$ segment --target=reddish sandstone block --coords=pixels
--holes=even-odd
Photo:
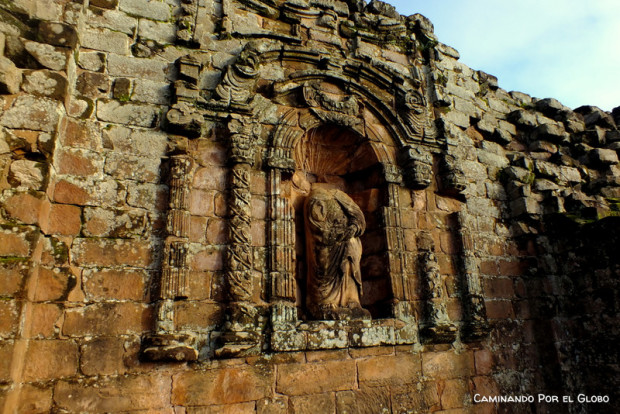
[[[124,359],[126,352],[124,348],[125,339],[121,338],[98,338],[89,341],[82,345],[80,351],[80,369],[82,373],[89,376],[102,375],[114,375],[126,373],[127,369],[124,363]]]
[[[146,331],[149,327],[151,319],[150,311],[145,304],[126,302],[116,302],[114,303],[104,303],[96,304],[74,309],[69,309],[65,311],[65,318],[62,330],[63,334],[69,336],[91,336],[132,334],[138,334]]]
[[[479,375],[487,375],[491,373],[494,367],[495,363],[493,353],[486,349],[474,351],[474,357],[476,373]]]
[[[489,376],[477,376],[472,378],[474,386],[473,393],[477,393],[481,395],[489,396],[496,395],[501,395],[499,388],[493,377]]]
[[[471,395],[467,381],[462,379],[456,379],[454,380],[446,380],[440,387],[440,400],[442,409],[446,409],[459,408],[463,407],[472,401],[473,396]]]
[[[10,337],[14,335],[17,329],[17,324],[19,316],[18,305],[16,300],[4,300],[0,302],[0,338],[6,338]]]
[[[506,300],[487,300],[485,302],[487,313],[487,317],[490,319],[507,319],[515,317],[514,310],[511,302]]]
[[[523,260],[521,261],[514,261],[501,260],[499,263],[499,274],[505,276],[519,276],[524,275],[529,267],[529,263]]]
[[[223,250],[216,248],[209,247],[193,255],[190,260],[190,269],[196,271],[216,271],[223,270],[224,266],[224,254]]]
[[[41,218],[41,226],[42,230],[45,234],[66,235],[75,235],[79,234],[81,227],[81,208],[73,205],[61,204],[51,204],[48,218]]]
[[[486,298],[503,298],[508,299],[514,297],[513,279],[509,278],[496,277],[494,278],[485,279],[483,284],[483,288]]]
[[[32,414],[39,413],[47,413],[51,412],[52,402],[52,388],[48,386],[39,385],[23,384],[20,391],[18,406],[16,412],[21,413],[28,413]]]
[[[342,391],[336,393],[336,400],[337,412],[342,413],[355,414],[378,413],[390,413],[390,393],[387,387],[380,388],[364,388],[360,390],[350,391]]]
[[[264,366],[259,368],[246,368],[230,367],[205,371],[187,371],[173,376],[172,391],[172,403],[177,405],[188,406],[213,405],[233,404],[254,401],[264,398],[271,394],[271,386],[273,379],[273,372]]]
[[[148,241],[138,240],[96,239],[76,239],[72,247],[73,259],[76,265],[88,267],[93,266],[109,267],[113,266],[124,265],[139,267],[149,267],[153,259],[151,246]]]
[[[434,382],[425,382],[412,386],[396,386],[391,388],[392,398],[391,397],[392,407],[392,412],[397,413],[417,412],[424,413],[436,412],[440,407],[439,397],[437,389],[437,384]]]
[[[290,400],[290,406],[291,412],[302,414],[327,413],[334,413],[336,408],[334,393],[323,393],[321,394],[315,394],[303,396],[292,397]]]
[[[30,242],[27,238],[27,233],[21,232],[17,233],[10,231],[0,231],[0,256],[25,257],[30,257],[31,247]]]
[[[19,194],[16,194],[7,199],[4,204],[4,207],[9,217],[20,221],[26,224],[34,224],[38,223],[40,210],[42,206],[42,202],[41,198],[32,195],[28,193],[23,193]]]
[[[227,222],[225,220],[214,218],[209,219],[206,231],[206,235],[207,243],[215,245],[220,245],[227,244],[229,239],[229,230]]]
[[[393,355],[383,356],[358,361],[358,372],[360,384],[371,386],[399,385],[417,382],[421,374],[421,365],[419,355],[408,353]]]
[[[314,394],[332,391],[337,391],[353,389],[357,381],[357,374],[354,360],[346,360],[344,361],[330,361],[318,363],[308,363],[303,365],[287,364],[279,366],[276,385],[276,391],[283,394],[290,395],[301,395]]]
[[[78,355],[78,347],[73,341],[56,339],[54,340],[33,340],[29,342],[25,358],[24,377],[24,381],[34,381],[56,379],[76,375],[79,360]]]
[[[31,338],[53,338],[60,329],[60,323],[62,312],[58,305],[54,304],[38,303],[34,303],[30,305],[31,307],[31,311],[29,321],[30,322],[25,329],[24,336]]]
[[[187,407],[185,411],[186,414],[256,414],[256,402],[247,402],[245,403],[234,404],[220,405],[214,405],[203,407]],[[176,414],[175,412],[170,414]]]
[[[228,217],[228,207],[227,194],[220,192],[216,192],[214,199],[214,211],[216,216],[221,217]]]
[[[423,374],[427,377],[437,379],[442,379],[463,378],[472,375],[475,371],[474,367],[473,352],[469,351],[458,354],[453,351],[447,351],[443,352],[430,352],[422,354],[422,368]]]
[[[480,273],[484,275],[494,276],[495,275],[499,275],[499,269],[498,265],[496,261],[485,261],[480,263]]]
[[[60,151],[57,157],[56,163],[59,174],[66,174],[80,176],[90,176],[100,171],[102,161],[97,153],[78,150],[65,149]]]
[[[87,149],[97,149],[100,142],[100,136],[92,132],[86,125],[68,117],[63,117],[61,124],[61,130],[59,134],[59,138],[62,145],[66,147],[82,148]]]
[[[191,216],[190,220],[189,239],[190,242],[199,243],[205,243],[206,241],[207,230],[208,220],[206,217],[195,216]]]
[[[252,245],[256,247],[262,247],[266,245],[267,229],[267,222],[263,220],[254,220],[251,224],[251,229]]]
[[[80,205],[86,205],[91,199],[90,194],[84,189],[65,180],[59,180],[53,187],[53,201],[58,203]]]
[[[212,302],[196,301],[180,301],[175,304],[175,311],[174,316],[176,328],[182,330],[187,329],[192,330],[212,328],[220,324],[223,316],[223,310],[221,305]]]
[[[136,270],[126,269],[122,270],[110,269],[96,269],[85,269],[83,272],[83,288],[86,295],[87,299],[95,301],[114,300],[134,300],[139,301],[144,300],[146,293],[146,288],[150,278],[148,273],[144,270]]]
[[[268,398],[260,400],[256,402],[256,414],[287,414],[288,410],[288,399],[284,397],[277,397],[275,398]]]
[[[195,153],[196,161],[201,165],[205,166],[210,165],[225,166],[228,159],[228,151],[226,147],[219,143],[203,139],[199,139],[195,141],[196,148]]]
[[[215,208],[214,203],[215,197],[215,193],[212,191],[206,191],[198,189],[192,189],[190,195],[189,206],[189,210],[192,215],[199,216],[205,216],[209,217],[214,215]]]
[[[390,346],[383,346],[379,347],[357,348],[350,348],[349,351],[350,356],[357,359],[371,357],[375,356],[390,355],[394,355],[394,348]]]
[[[22,286],[28,275],[28,264],[26,260],[19,260],[12,262],[0,263],[0,296],[8,297],[16,295],[22,288]]]
[[[0,381],[10,381],[11,377],[11,373],[10,371],[11,365],[14,346],[12,341],[0,341]]]
[[[70,381],[59,381],[56,385],[54,391],[54,401],[59,408],[72,412],[104,413],[111,412],[124,412],[142,410],[153,412],[170,406],[170,399],[171,379],[169,375],[161,374],[143,374],[136,376],[103,377],[92,380]]]
[[[228,172],[226,168],[210,165],[209,166],[198,168],[194,175],[193,187],[205,190],[213,190],[224,191],[227,186]]]

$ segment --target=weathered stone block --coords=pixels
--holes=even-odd
[[[607,166],[619,163],[618,154],[615,150],[609,149],[592,149],[588,154],[588,156],[590,163],[596,166]]]
[[[257,367],[239,368],[226,368],[214,369],[206,371],[187,371],[173,376],[172,391],[172,403],[178,405],[189,406],[231,404],[259,400],[271,395],[271,389],[273,378],[273,372],[266,367],[262,368]],[[211,384],[206,388],[204,384]]]
[[[78,350],[78,346],[72,341],[55,339],[53,340],[32,340],[28,343],[26,352],[25,361],[29,361],[25,364],[24,373],[24,381],[35,381],[55,379],[76,375],[79,361]]]
[[[171,16],[171,11],[170,7],[167,3],[156,0],[119,0],[119,6],[120,10],[137,17],[143,17],[155,20],[168,21]]]
[[[401,385],[416,382],[419,378],[421,374],[421,363],[419,355],[405,353],[395,355],[375,357],[371,359],[361,360],[358,363],[358,372],[360,384],[373,387],[391,385]]]
[[[24,91],[33,95],[44,96],[52,99],[61,100],[64,98],[67,90],[67,80],[64,75],[46,70],[39,70],[35,71],[24,71],[24,79],[22,84],[22,88]]]
[[[141,410],[154,412],[162,410],[170,406],[170,397],[171,381],[170,376],[156,373],[129,376],[107,377],[76,381],[60,381],[56,383],[54,390],[54,401],[57,406],[70,412],[82,412],[99,413]]]
[[[475,370],[474,365],[473,353],[469,350],[457,355],[454,351],[446,351],[444,352],[427,352],[422,354],[422,371],[425,376],[429,378],[438,379],[465,378],[473,374]]]
[[[57,301],[67,297],[71,289],[75,286],[77,281],[74,275],[72,275],[68,269],[56,267],[52,269],[41,266],[39,270],[36,288],[34,291],[29,292],[31,296],[30,299],[34,301]]]
[[[150,242],[139,240],[97,239],[79,238],[74,241],[72,248],[72,256],[75,264],[87,267],[104,267],[124,265],[147,268],[152,264],[153,257]]]
[[[308,414],[320,412],[329,413],[335,412],[336,407],[333,394],[331,393],[321,393],[319,394],[315,394],[303,396],[298,396],[290,398],[290,407],[293,413]]]
[[[64,174],[87,177],[97,175],[101,173],[103,162],[102,156],[96,152],[79,149],[65,149],[57,151],[56,161],[58,174]]]
[[[72,48],[76,46],[78,37],[75,28],[67,24],[47,21],[41,21],[39,24],[37,35],[40,41],[52,45]]]
[[[153,81],[163,82],[167,80],[166,77],[170,64],[163,60],[138,58],[110,53],[108,56],[108,71],[111,76],[124,77],[130,77],[146,79]]]
[[[44,180],[46,175],[45,166],[44,164],[39,162],[24,159],[22,160],[17,160],[11,163],[8,176],[9,183],[18,188],[33,190],[42,190]]]
[[[116,375],[125,373],[128,370],[124,363],[124,359],[126,355],[125,346],[126,339],[122,338],[96,338],[88,341],[80,347],[80,371],[89,376],[102,375]]]
[[[105,302],[66,310],[64,323],[62,329],[62,334],[70,337],[111,336],[133,334],[140,334],[148,328],[151,315],[149,310],[145,304],[129,302]]]
[[[0,92],[5,93],[11,94],[15,94],[19,92],[22,79],[22,75],[21,70],[18,69],[12,61],[7,58],[0,56]]]
[[[107,158],[105,163],[104,172],[117,179],[124,180],[132,180],[142,182],[158,183],[159,179],[160,159],[155,159],[142,157],[138,157],[120,153],[110,153]]]
[[[86,269],[83,272],[83,279],[82,284],[87,300],[97,301],[116,300],[126,300],[143,301],[146,295],[146,291],[150,278],[149,273],[143,270],[127,269],[123,270],[98,268]]]
[[[0,117],[0,125],[17,129],[27,129],[39,131],[53,132],[56,128],[60,117],[61,106],[58,102],[45,98],[40,98],[30,95],[22,95],[17,98],[9,109],[4,112]]]
[[[131,103],[122,103],[115,100],[99,100],[97,104],[97,115],[98,119],[105,121],[150,128],[155,127],[159,120],[159,116],[160,112],[159,108],[153,106]]]
[[[66,48],[54,47],[53,45],[26,40],[23,40],[25,49],[43,66],[51,70],[60,71],[65,69],[67,62],[67,52]]]
[[[106,96],[110,88],[110,80],[108,76],[102,73],[96,72],[83,72],[78,77],[76,84],[77,91],[84,96],[92,98],[102,96]]]
[[[301,395],[314,394],[332,391],[340,391],[353,389],[357,380],[355,364],[355,360],[348,360],[344,361],[331,361],[320,363],[309,363],[301,365],[291,364],[287,364],[279,366],[276,382],[276,391],[283,394],[290,395]]]

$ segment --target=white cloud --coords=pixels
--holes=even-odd
[[[609,111],[620,103],[620,0],[564,0],[560,1],[538,0],[505,1],[493,0],[446,0],[426,1],[394,0],[390,1],[402,15],[421,13],[434,23],[439,40],[459,50],[462,62],[476,69],[481,69],[498,77],[501,87],[510,90],[518,90],[539,97],[555,97],[571,108],[590,103]]]

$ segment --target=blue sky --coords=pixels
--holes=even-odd
[[[461,55],[461,61],[474,69],[482,70],[498,77],[500,87],[509,91],[517,90],[539,98],[553,97],[572,108],[584,105],[594,105],[608,111],[620,104],[620,0],[387,0],[403,15],[421,13],[432,21],[439,40],[457,49]]]

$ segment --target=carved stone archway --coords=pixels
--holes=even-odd
[[[402,188],[422,189],[428,187],[433,178],[433,159],[442,159],[448,189],[463,190],[458,165],[451,154],[450,143],[432,119],[432,111],[424,92],[424,80],[412,76],[405,78],[388,68],[353,59],[340,59],[277,42],[262,41],[248,43],[235,63],[228,68],[214,91],[199,90],[200,64],[193,56],[179,59],[179,69],[185,80],[177,84],[177,103],[168,113],[169,130],[190,138],[200,136],[205,119],[227,126],[230,152],[230,239],[226,264],[226,271],[230,300],[226,325],[216,355],[222,357],[258,353],[268,348],[274,351],[335,348],[389,344],[411,344],[418,341],[418,326],[412,301],[415,296],[413,279],[418,277],[417,259],[406,254],[400,204]],[[295,233],[294,210],[287,198],[282,195],[282,185],[296,170],[295,151],[299,143],[313,131],[327,126],[348,130],[357,135],[370,148],[379,168],[385,196],[380,208],[380,217],[385,247],[386,272],[391,290],[389,318],[353,323],[346,321],[303,321],[298,313],[295,259]],[[257,303],[250,292],[253,268],[250,203],[251,199],[250,174],[258,168],[267,175],[268,214],[267,235],[268,265],[262,281],[268,289],[267,303]],[[473,309],[470,320],[485,323],[484,307],[467,305],[479,301],[475,258],[465,251],[464,267],[467,278],[464,309]],[[160,314],[161,339],[171,330],[165,321],[171,318],[169,312]],[[268,71],[271,64],[287,70],[275,77]],[[449,342],[454,335],[451,329],[440,340]],[[329,331],[329,340],[320,339]],[[180,298],[167,298],[163,304]],[[436,274],[431,265],[428,275]],[[435,298],[428,303],[438,304]],[[422,253],[419,257],[433,257]]]

